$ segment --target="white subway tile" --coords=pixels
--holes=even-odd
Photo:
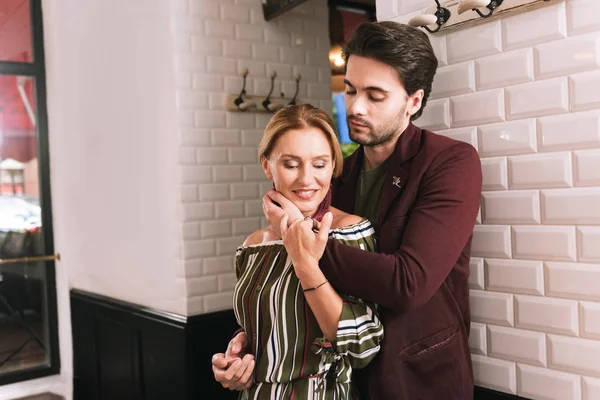
[[[600,379],[596,379],[588,377],[582,377],[583,383],[583,400],[593,400],[600,399]]]
[[[180,171],[181,177],[181,183],[197,183],[210,182],[212,179],[212,174],[211,167],[207,166],[182,166]]]
[[[483,180],[482,190],[484,191],[503,190],[508,190],[507,167],[507,161],[506,157],[491,157],[481,159]]]
[[[225,124],[227,128],[234,128],[241,129],[246,128],[250,126],[254,123],[254,117],[253,113],[238,113],[228,112],[226,115],[226,124]]]
[[[225,38],[229,39],[235,37],[235,27],[234,23],[226,21],[220,20],[205,20],[205,32],[208,37],[221,38]]]
[[[547,296],[596,301],[600,301],[600,271],[600,265],[592,264],[584,264],[564,263],[548,262],[545,269],[546,283],[546,292]]]
[[[600,13],[600,3],[596,0],[570,0],[566,2],[567,14],[567,23],[569,35],[581,34],[600,30],[600,21],[597,17]]]
[[[249,148],[243,147],[245,148],[228,148],[228,158],[230,163],[237,164],[252,164],[256,163],[258,159],[257,152],[255,148]]]
[[[472,289],[485,290],[484,267],[484,260],[481,258],[472,257],[470,260],[470,264],[469,287]]]
[[[224,237],[231,235],[231,220],[218,220],[216,221],[202,221],[200,227],[201,232],[201,236],[203,239],[207,238]]]
[[[181,185],[180,188],[180,200],[185,203],[188,202],[197,202],[198,200],[198,189],[197,185]]]
[[[236,4],[221,4],[221,20],[228,21],[232,21],[238,23],[250,23],[250,8],[242,5]]]
[[[279,51],[278,47],[274,45],[270,45],[253,43],[252,46],[252,57],[249,59],[256,60],[260,60],[266,62],[279,62]]]
[[[290,46],[290,40],[291,36],[289,32],[285,32],[280,30],[276,27],[272,25],[266,25],[264,29],[264,35],[265,43],[274,45],[283,46]]]
[[[512,226],[513,234],[513,254],[514,258],[540,260],[555,260],[574,261],[576,257],[576,250],[575,231],[574,227],[552,226]]]
[[[180,165],[189,164],[196,164],[196,149],[192,148],[179,148],[178,151],[178,161]]]
[[[267,180],[265,173],[261,165],[243,165],[243,181],[263,181]]]
[[[600,262],[600,240],[600,227],[584,226],[577,227],[578,260],[584,262]]]
[[[318,83],[308,83],[308,94],[310,98],[321,99],[326,99],[331,97],[331,89],[330,85],[325,85]]]
[[[579,331],[578,305],[577,301],[550,298],[533,296],[515,295],[515,326],[519,328],[554,333],[577,336]]]
[[[246,238],[246,236],[239,236],[235,237],[222,238],[216,239],[216,255],[223,255],[235,253],[236,249],[241,246]]]
[[[242,167],[238,165],[220,165],[218,166],[213,166],[213,181],[217,183],[226,182],[237,182],[242,180]]]
[[[600,363],[597,361],[600,360],[600,341],[596,341],[553,335],[548,335],[549,359],[549,365],[551,368],[569,371],[586,375],[600,376]]]
[[[518,395],[526,398],[556,400],[577,400],[581,399],[581,378],[577,375],[554,371],[548,369],[519,364],[521,365],[517,365],[517,370],[519,385]]]
[[[255,218],[247,218],[235,219],[232,221],[233,225],[233,235],[239,236],[240,235],[248,235],[260,229],[260,223],[258,218],[254,217]]]
[[[263,131],[261,130],[243,130],[242,133],[242,140],[241,144],[244,146],[257,146],[259,143],[263,135]]]
[[[191,239],[199,239],[200,237],[200,222],[188,222],[182,224],[182,235],[184,240]]]
[[[486,259],[485,264],[486,289],[493,291],[539,295],[544,295],[544,285],[543,266],[542,262],[538,262],[518,260],[510,260]]]
[[[534,51],[536,62],[535,74],[537,79],[559,76],[582,71],[597,69],[600,64],[600,54],[596,54],[600,41],[597,34],[569,38],[536,46]]]
[[[310,66],[319,67],[329,67],[329,61],[327,52],[317,51],[306,51],[306,64]],[[303,64],[305,63],[300,63]]]
[[[278,26],[280,30],[288,32],[304,32],[303,18],[289,14],[277,20]]]
[[[259,25],[257,26],[241,24],[235,24],[235,38],[239,40],[244,40],[257,43],[260,43],[264,41],[263,27]]]
[[[240,146],[240,131],[236,129],[213,129],[211,133],[211,144],[214,146],[222,146],[226,147],[233,146]]]
[[[293,75],[300,74],[302,81],[307,82],[313,82],[315,83],[320,82],[318,74],[319,69],[314,67],[306,66],[293,66]],[[331,77],[329,76],[326,83],[329,84],[331,83]],[[290,76],[291,79],[294,76]],[[326,82],[321,82],[324,83]]]
[[[573,75],[569,77],[569,84],[571,108],[572,111],[580,111],[600,108],[600,73],[593,71],[595,72],[590,72]],[[600,60],[600,49],[598,52],[598,60]],[[600,38],[598,42],[600,45]]]
[[[376,8],[376,17],[378,21],[382,21],[398,16],[398,1],[384,1],[379,4]]]
[[[231,75],[235,75],[238,73],[237,60],[219,57],[209,56],[207,58],[207,72],[214,74]]]
[[[438,66],[444,66],[448,64],[448,60],[446,40],[446,35],[436,36],[430,35],[430,41],[435,54],[438,60]]]
[[[225,126],[226,122],[226,118],[225,111],[200,110],[196,110],[194,114],[195,120],[195,126],[201,128],[220,128]]]
[[[491,358],[475,354],[472,357],[474,380],[476,385],[486,388],[506,393],[517,394],[516,363]]]
[[[262,207],[262,200],[246,200],[245,203],[244,207],[245,211],[245,216],[248,217],[263,217],[264,219],[264,215]]]
[[[198,164],[206,165],[225,164],[228,162],[227,155],[227,150],[223,148],[206,147],[195,149],[197,153],[197,158]]]
[[[596,147],[600,147],[600,112],[596,111],[546,117],[538,119],[538,125],[539,145],[540,151],[565,150],[569,150]]]
[[[474,70],[475,66],[473,61],[469,61],[462,63],[456,64],[439,68],[436,73],[432,88],[431,97],[433,99],[453,96],[463,94],[471,93],[475,91],[475,81]]]
[[[535,365],[546,366],[546,357],[545,334],[540,332],[533,332],[524,330],[488,325],[488,356],[504,359],[511,361],[523,362]]]
[[[513,85],[528,82],[534,80],[533,51],[529,49],[518,50],[478,59],[476,61],[476,82],[478,90],[483,90]]]
[[[176,69],[175,78],[178,89],[181,83],[186,88],[191,88],[191,71],[196,72],[206,72],[206,60],[207,56],[205,54],[201,54],[193,53],[195,54],[180,53],[175,56],[175,63]],[[219,42],[219,50],[220,48],[220,40]]]
[[[208,94],[199,91],[187,90],[178,90],[176,94],[177,107],[180,109],[192,108],[208,108]],[[193,122],[193,116],[192,119]]]
[[[235,270],[233,256],[229,255],[230,256],[213,257],[209,258],[205,258],[202,260],[203,268],[203,275],[217,275],[229,273]]]
[[[183,261],[184,269],[186,278],[193,277],[197,277],[202,276],[202,260],[198,259],[195,260]]]
[[[473,321],[477,322],[508,326],[514,326],[513,294],[491,292],[474,290],[470,290],[471,313],[471,317]]]
[[[243,201],[224,201],[215,203],[215,218],[229,218],[244,217],[244,205]]]
[[[574,178],[575,186],[600,186],[600,149],[593,150],[582,150],[573,152],[574,174]]]
[[[295,65],[304,65],[306,61],[306,55],[305,50],[301,49],[289,48],[280,48],[280,59],[282,63],[290,64]]]
[[[600,340],[600,303],[582,302],[580,303],[581,323],[581,336],[592,339]]]
[[[504,48],[506,50],[523,47],[566,37],[566,21],[564,4],[561,3],[556,5],[548,6],[502,19],[502,29]]]
[[[189,297],[185,300],[187,304],[186,303],[187,309],[187,316],[197,315],[204,314],[205,310],[204,305],[204,297],[202,296],[196,296],[194,297]]]
[[[190,15],[197,15],[209,18],[220,19],[220,10],[218,2],[208,2],[205,0],[190,0]]]
[[[209,256],[214,255],[215,251],[215,243],[214,239],[208,239],[206,240],[197,240],[185,241],[183,244],[183,260],[187,260]]]
[[[484,257],[507,258],[511,258],[511,243],[510,226],[496,226],[476,225],[474,228],[472,244],[472,256],[477,257]]]
[[[568,82],[566,78],[557,78],[512,86],[506,88],[507,116],[508,119],[517,119],[557,114],[569,111],[568,86]]]
[[[191,37],[191,49],[193,53],[197,53],[205,55],[213,55],[218,56],[223,55],[223,48],[222,39],[214,38],[208,38],[203,35],[199,37],[195,35]]]
[[[199,200],[207,200],[211,201],[220,200],[225,200],[229,199],[229,188],[227,184],[207,184],[209,185],[204,184],[199,187]]]
[[[219,292],[221,292],[229,290],[233,290],[237,281],[236,275],[233,273],[229,274],[223,275],[218,276],[218,288]]]
[[[449,99],[436,100],[428,101],[426,106],[421,116],[418,120],[419,126],[425,129],[429,129],[435,131],[442,129],[446,129],[450,128],[450,124]]]
[[[493,54],[500,53],[502,49],[501,41],[500,20],[458,31],[448,34],[446,38],[448,51],[448,60],[451,65],[462,61],[476,59]]]
[[[533,224],[540,223],[540,204],[538,191],[498,191],[494,192],[482,192],[483,211],[482,214],[484,224]]]
[[[209,108],[212,110],[226,110],[226,105],[227,93],[210,93],[209,96]]]
[[[483,157],[509,155],[534,153],[536,150],[536,125],[534,119],[529,119],[496,124],[487,125],[478,127],[478,140],[480,153]]]
[[[178,110],[177,113],[177,121],[180,127],[193,127],[195,122],[194,119],[194,112],[190,110]]]
[[[231,199],[238,199],[251,198],[255,199],[259,197],[258,188],[258,184],[255,182],[250,182],[246,183],[241,183],[231,184]]]
[[[477,131],[476,127],[465,127],[467,128],[462,128],[443,130],[439,130],[435,132],[438,134],[449,137],[455,140],[462,141],[471,144],[474,148],[478,149],[477,138]]]
[[[487,124],[495,122],[499,122],[504,120],[504,93],[502,89],[495,89],[486,91],[463,95],[451,98],[452,108],[452,127],[468,126],[482,124]]]
[[[182,206],[181,215],[182,221],[194,221],[213,218],[214,214],[213,209],[213,203],[192,203],[188,204],[183,204]]]
[[[509,157],[508,162],[509,180],[511,189],[559,188],[572,187],[572,179],[571,155],[568,151],[559,153],[551,153]]]
[[[187,279],[186,284],[187,292],[188,296],[197,296],[212,293],[216,293],[218,290],[218,284],[217,277],[199,277],[197,278]]]
[[[575,189],[565,189],[545,190],[541,191],[542,207],[542,220],[544,224],[587,224],[600,225],[600,194],[600,188],[577,188]]]
[[[398,15],[401,15],[416,11],[421,10],[432,5],[430,1],[426,0],[403,0],[398,2]]]
[[[227,57],[232,57],[244,59],[252,59],[252,49],[251,44],[246,42],[234,40],[223,40],[223,55]]]
[[[216,311],[231,310],[233,303],[233,292],[224,292],[222,293],[205,295],[203,299],[204,301],[204,309],[205,313],[218,312]]]
[[[469,345],[471,352],[475,354],[487,355],[487,334],[486,325],[474,322],[472,322],[470,326]]]
[[[192,87],[192,75],[190,72],[178,71],[175,75],[175,85],[177,89],[191,89]]]
[[[206,146],[210,145],[210,130],[196,129],[180,129],[179,134],[180,146]]]
[[[317,33],[308,31],[304,33],[297,33],[295,32],[291,34],[291,43],[292,47],[304,48],[309,49],[318,49],[318,42],[321,37],[314,35]]]

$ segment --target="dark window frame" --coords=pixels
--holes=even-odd
[[[0,75],[20,75],[33,77],[35,84],[37,154],[39,166],[40,204],[42,211],[42,228],[44,243],[44,254],[49,255],[54,254],[54,246],[52,210],[50,187],[50,171],[47,106],[46,99],[46,77],[44,59],[42,8],[41,0],[29,0],[32,36],[33,62],[29,63],[0,61]],[[34,379],[60,373],[60,362],[58,328],[57,299],[55,265],[54,261],[46,261],[44,265],[46,269],[46,279],[47,289],[46,294],[49,354],[49,364],[7,373],[0,374],[0,386]]]

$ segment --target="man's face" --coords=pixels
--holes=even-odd
[[[365,146],[375,146],[388,143],[395,140],[406,128],[410,120],[410,116],[418,111],[421,105],[422,90],[415,92],[412,96],[408,95],[394,68],[381,62],[368,58],[351,55],[347,63],[345,78],[346,89],[345,97],[350,138],[355,142]]]

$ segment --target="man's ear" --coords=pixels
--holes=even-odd
[[[268,179],[271,180],[273,179],[272,172],[271,174],[270,168],[268,164],[268,161],[266,157],[262,156],[261,159],[261,164],[263,168],[265,174]]]
[[[420,109],[422,105],[422,101],[424,96],[424,90],[420,89],[416,91],[416,92],[409,96],[407,107],[407,111],[410,117],[417,113]]]

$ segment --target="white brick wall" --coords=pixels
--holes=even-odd
[[[478,149],[483,165],[482,223],[475,227],[470,279],[472,315],[471,346],[477,385],[530,398],[566,400],[600,399],[600,206],[600,18],[600,0],[566,0],[560,3],[452,33],[431,36],[440,65],[433,87],[432,100],[417,124],[473,145]],[[403,22],[434,2],[418,0],[377,0],[378,17]]]
[[[327,110],[332,110],[328,56],[329,42],[327,0],[312,0],[268,23],[263,20],[261,0],[172,0],[172,23],[176,55],[175,62],[179,132],[180,199],[182,203],[181,228],[182,235],[181,254],[185,271],[188,316],[231,308],[234,281],[234,252],[246,236],[264,224],[261,203],[262,196],[270,186],[257,160],[257,146],[270,115],[266,114],[226,112],[224,105],[226,95],[241,91],[242,80],[239,74],[244,67],[249,69],[247,88],[250,94],[266,95],[270,87],[270,73],[277,70],[275,96],[283,91],[286,97],[291,97],[295,91],[294,73],[302,74],[299,99]]]

